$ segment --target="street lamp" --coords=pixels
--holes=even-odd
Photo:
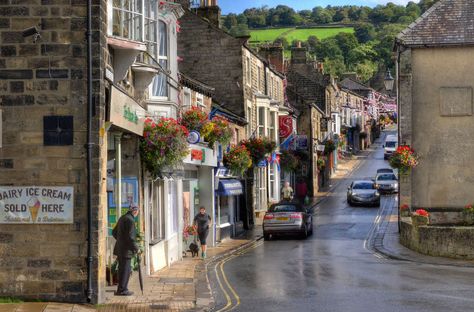
[[[388,91],[392,91],[393,89],[394,83],[394,79],[391,74],[390,69],[387,69],[387,72],[385,77],[384,80],[385,89]]]

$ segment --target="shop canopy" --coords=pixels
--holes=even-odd
[[[239,195],[243,194],[243,190],[242,185],[240,181],[235,179],[229,179],[223,180],[225,179],[220,179],[218,186],[218,188],[216,194],[220,196],[232,196]]]

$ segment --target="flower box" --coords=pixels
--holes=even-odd
[[[429,224],[429,214],[426,210],[422,209],[417,209],[411,216],[411,218],[413,226],[421,226]]]

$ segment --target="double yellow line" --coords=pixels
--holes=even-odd
[[[227,277],[225,273],[224,266],[227,262],[240,256],[262,245],[263,245],[263,241],[258,241],[247,247],[241,250],[239,250],[225,258],[221,260],[214,266],[214,270],[219,287],[226,299],[226,305],[222,308],[215,312],[224,312],[231,311],[241,304],[240,298],[235,290],[232,286]]]

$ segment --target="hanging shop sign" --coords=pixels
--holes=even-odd
[[[290,136],[293,132],[294,128],[293,127],[293,118],[290,116],[279,116],[279,134],[280,138],[286,138]]]
[[[192,130],[194,131],[190,131],[189,134],[187,138],[187,142],[190,144],[195,144],[199,143],[200,139],[200,133],[198,131]]]
[[[117,88],[113,86],[111,87],[110,102],[109,108],[110,110],[109,117],[109,121],[116,126],[128,131],[136,134],[142,136],[144,127],[144,119],[146,115],[146,110],[139,105],[135,100]]]
[[[0,186],[0,224],[73,224],[74,191],[74,187],[49,187],[27,186],[12,187],[8,186]]]
[[[200,145],[194,144],[189,144],[189,152],[187,156],[183,162],[187,164],[200,165],[213,167],[217,167],[217,154],[214,150]]]
[[[324,118],[321,118],[320,123],[320,131],[323,132],[327,132],[328,130],[328,119]]]

